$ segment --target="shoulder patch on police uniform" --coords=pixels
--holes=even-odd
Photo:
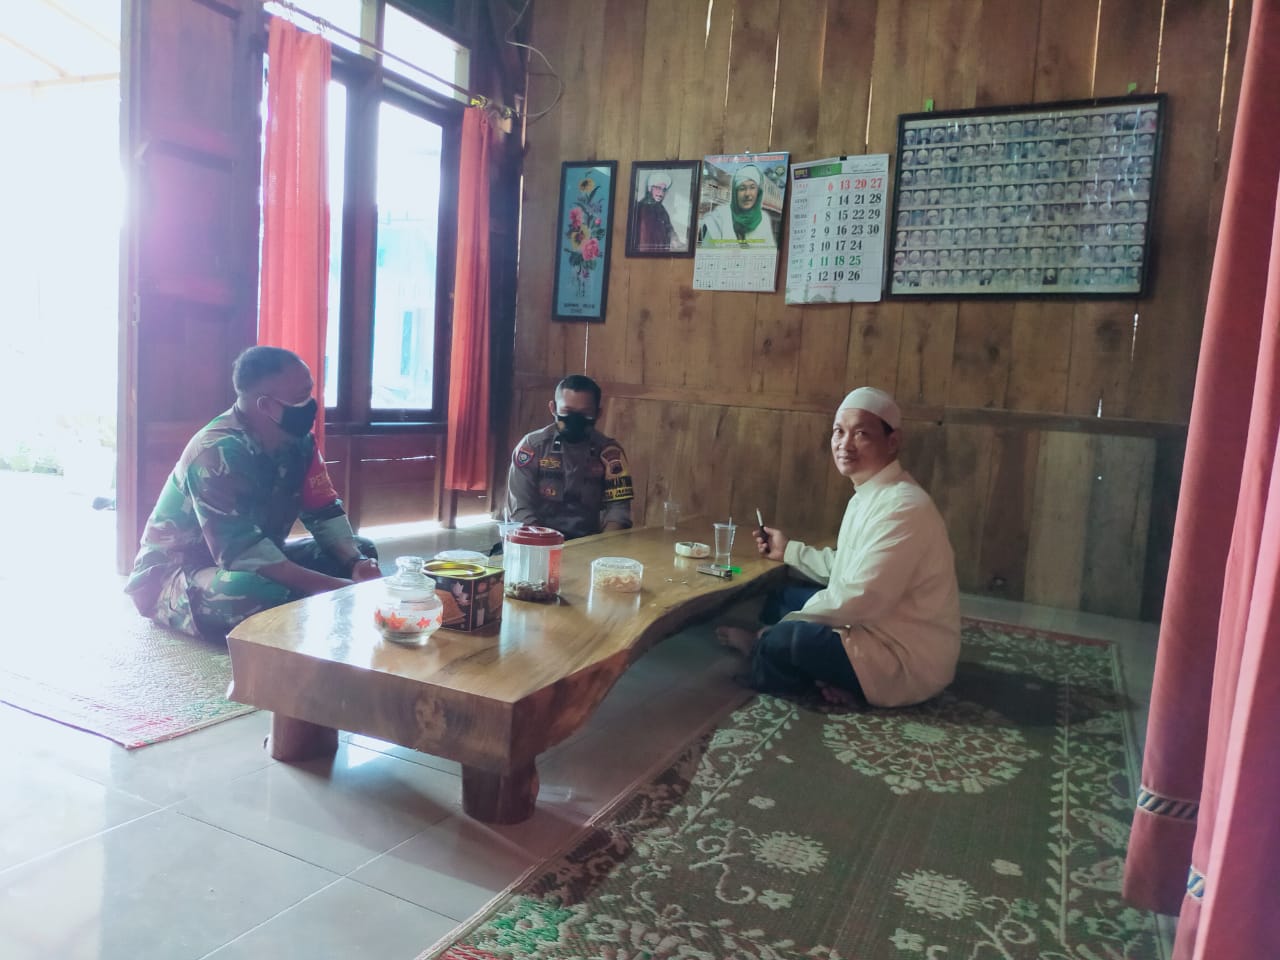
[[[603,449],[600,455],[600,459],[608,476],[617,476],[629,474],[625,455],[620,445],[616,443],[611,443]]]
[[[633,486],[625,455],[620,445],[612,442],[601,451],[600,459],[604,470],[604,502],[613,502],[629,500],[634,498]]]
[[[527,446],[522,444],[516,451],[513,457],[513,462],[517,467],[526,468],[532,464],[536,455],[534,450]]]

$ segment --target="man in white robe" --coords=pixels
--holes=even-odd
[[[937,695],[953,680],[960,650],[960,618],[954,557],[943,519],[929,496],[898,462],[901,414],[892,396],[865,386],[849,393],[834,416],[831,446],[836,469],[852,482],[855,492],[846,509],[835,549],[809,546],[770,526],[756,531],[757,549],[767,558],[787,563],[795,572],[819,585],[803,605],[757,633],[736,627],[719,627],[721,641],[749,657],[749,683],[760,691],[802,696],[817,687],[830,700],[893,707],[918,703]]]

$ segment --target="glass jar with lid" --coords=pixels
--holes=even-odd
[[[385,638],[394,642],[412,646],[425,645],[432,634],[442,625],[443,604],[436,593],[435,581],[423,573],[424,558],[416,556],[404,556],[396,559],[397,572],[383,581],[384,594],[379,600],[374,616],[375,623]]]
[[[504,548],[505,583],[504,588],[505,596],[516,599],[543,602],[554,601],[559,596],[561,557],[564,544],[564,535],[551,528],[528,525],[523,525],[508,535]]]

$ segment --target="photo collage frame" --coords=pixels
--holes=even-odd
[[[900,118],[887,291],[895,297],[1035,296],[1110,297],[1142,294],[1146,290],[1164,97],[1159,95],[974,111],[904,115]]]

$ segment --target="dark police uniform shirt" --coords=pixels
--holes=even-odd
[[[615,440],[593,429],[582,442],[570,443],[560,440],[555,423],[524,436],[513,452],[507,487],[507,504],[511,519],[559,530],[568,540],[599,533],[606,522],[616,522],[627,528],[631,526],[631,502],[634,496],[632,480],[622,446]]]

